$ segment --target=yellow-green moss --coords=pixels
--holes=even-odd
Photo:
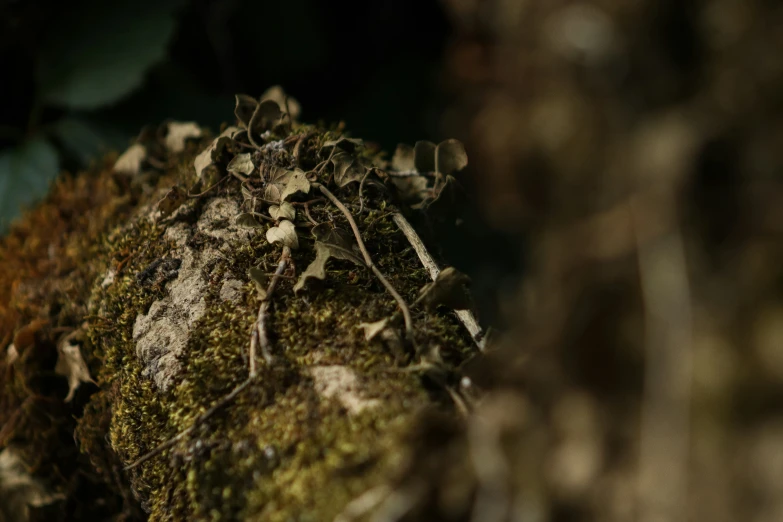
[[[284,280],[275,293],[269,327],[277,361],[260,367],[258,379],[231,403],[171,449],[121,476],[153,520],[325,520],[334,517],[348,501],[390,478],[400,455],[400,438],[416,411],[440,398],[436,389],[428,389],[419,375],[404,368],[416,355],[392,354],[380,341],[366,342],[358,323],[376,321],[394,313],[396,304],[370,272],[344,261],[330,260],[328,280],[294,296],[292,280]],[[281,248],[266,243],[261,232],[245,242],[231,242],[209,275],[205,314],[195,323],[181,359],[182,373],[168,392],[162,392],[145,376],[136,354],[132,331],[138,315],[146,313],[152,303],[166,294],[166,286],[142,285],[135,276],[172,248],[163,234],[172,221],[154,222],[141,211],[133,218],[120,222],[100,240],[90,236],[85,245],[93,258],[81,284],[90,289],[86,357],[91,362],[100,390],[94,394],[78,427],[82,448],[94,461],[118,468],[103,452],[105,429],[115,458],[126,465],[184,428],[247,377],[246,351],[259,302],[245,271],[260,262],[272,272]],[[410,303],[429,278],[391,218],[394,208],[387,193],[375,187],[365,187],[361,215],[357,183],[342,190],[339,195],[354,213],[376,264]],[[473,350],[466,333],[449,314],[413,310],[419,349],[440,348],[446,360],[456,365]],[[351,367],[361,379],[363,397],[377,400],[379,405],[350,416],[338,401],[318,396],[309,367],[336,365]],[[184,153],[168,159],[168,167],[148,189],[136,192],[133,209],[148,209],[171,185],[187,186],[192,177],[192,160],[207,141],[189,144]],[[237,181],[232,179],[214,192],[184,204],[191,210],[173,219],[191,226],[211,197],[241,198]],[[344,216],[326,201],[310,207],[313,218],[348,228]],[[219,298],[220,283],[229,278],[245,281],[238,303]],[[292,259],[298,273],[314,258],[312,242],[304,236]],[[317,161],[313,148],[333,135],[313,135],[301,158]],[[191,246],[196,249],[220,245],[215,239],[203,236]],[[117,270],[112,283],[106,285],[100,276],[108,269]]]

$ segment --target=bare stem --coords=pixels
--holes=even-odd
[[[124,468],[126,470],[132,469],[172,447],[178,442],[194,431],[198,426],[210,418],[219,410],[230,402],[254,381],[252,378],[248,378],[232,390],[231,392],[220,399],[210,408],[196,418],[192,425],[171,438],[162,443],[155,448]]]
[[[348,220],[363,256],[366,264],[381,282],[397,303],[403,316],[406,328],[406,335],[409,340],[413,341],[413,331],[412,320],[409,309],[405,301],[383,274],[374,264],[370,255],[364,243],[357,225],[350,212],[340,200],[330,191],[323,185],[319,183],[311,183],[311,185],[319,189],[334,205],[338,207]]]
[[[285,245],[276,270],[272,277],[265,296],[262,300],[253,328],[249,353],[249,378],[252,379],[257,375],[256,358],[257,347],[260,345],[262,355],[267,363],[271,364],[274,360],[271,349],[271,343],[269,340],[267,329],[267,320],[272,297],[277,284],[286,268],[290,259],[291,252],[289,247]]]
[[[393,219],[416,252],[422,264],[428,271],[433,282],[438,276],[441,270],[435,261],[432,257],[421,239],[414,229],[403,215],[399,213],[395,213]],[[456,315],[468,331],[478,348],[484,352],[486,341],[483,330],[471,310],[455,310]]]

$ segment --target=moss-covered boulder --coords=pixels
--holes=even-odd
[[[329,520],[362,507],[350,502],[392,483],[404,457],[404,438],[419,410],[436,408],[447,417],[458,415],[461,393],[458,366],[478,348],[471,336],[448,306],[461,288],[419,290],[432,281],[433,266],[426,266],[398,225],[411,197],[421,207],[442,191],[450,173],[395,169],[374,148],[343,136],[340,127],[323,128],[293,123],[281,105],[238,96],[237,125],[214,137],[194,124],[169,123],[153,131],[145,131],[125,154],[99,162],[90,172],[61,176],[46,200],[28,212],[0,242],[0,387],[0,444],[5,458],[24,463],[19,469],[40,495],[1,515],[28,519],[273,520]],[[0,472],[0,491],[10,480]]]

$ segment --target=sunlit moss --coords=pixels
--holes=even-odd
[[[215,415],[168,452],[155,457],[121,477],[153,520],[175,519],[184,520],[324,520],[335,516],[349,500],[390,478],[400,457],[399,440],[416,411],[436,400],[417,374],[404,368],[417,354],[392,354],[380,341],[366,342],[358,323],[380,320],[396,311],[396,304],[370,272],[345,261],[331,259],[328,279],[295,296],[292,279],[285,279],[277,289],[269,325],[276,360],[272,366],[261,365],[257,381],[225,409]],[[82,284],[82,302],[89,302],[86,356],[91,363],[101,391],[93,395],[78,426],[82,450],[99,461],[105,434],[117,459],[126,465],[185,428],[247,376],[246,352],[259,301],[246,270],[259,264],[273,271],[281,248],[267,244],[260,233],[245,242],[232,242],[229,250],[212,238],[195,238],[189,248],[220,247],[222,257],[210,272],[205,313],[194,325],[181,360],[182,372],[170,390],[162,394],[142,372],[132,335],[135,319],[166,293],[165,287],[142,285],[134,276],[172,248],[163,234],[171,221],[155,222],[149,215],[157,198],[174,184],[190,185],[193,158],[208,141],[189,144],[184,153],[168,159],[167,168],[148,188],[137,192],[125,215],[141,208],[135,216],[118,223],[115,229],[83,239],[81,247],[93,257]],[[410,303],[429,278],[391,218],[394,207],[387,191],[367,185],[360,203],[357,183],[338,193],[355,215],[376,264]],[[442,348],[446,359],[457,365],[472,349],[462,328],[451,316],[414,309],[417,346]],[[379,405],[350,416],[338,401],[318,396],[309,367],[335,365],[351,367],[360,378],[362,395]],[[202,198],[189,200],[177,219],[193,228],[203,205],[213,196],[242,198],[234,179]],[[311,217],[349,229],[344,216],[325,201],[310,207]],[[313,260],[313,243],[304,227],[300,232],[301,246],[292,257],[298,274]],[[299,159],[313,166],[320,159],[314,147],[339,135],[335,132],[310,136]],[[220,283],[228,277],[244,281],[239,302],[220,299]],[[101,276],[111,267],[117,272],[112,283],[104,285]],[[295,132],[303,134],[317,128],[301,126]],[[321,182],[329,182],[329,169],[323,169]],[[125,197],[120,189],[113,196],[120,202]],[[73,313],[74,324],[82,317]]]

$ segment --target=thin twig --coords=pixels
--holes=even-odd
[[[393,219],[416,252],[421,262],[430,274],[432,281],[436,280],[440,272],[440,270],[437,264],[429,253],[422,240],[404,216],[399,213],[394,213]],[[485,351],[486,340],[483,330],[471,310],[455,310],[455,314],[469,332],[476,345],[481,351]]]
[[[659,211],[670,224],[669,232],[651,240],[649,210],[646,217],[643,209],[635,200],[631,205],[633,223],[636,234],[639,275],[645,311],[645,375],[642,401],[637,486],[639,520],[643,522],[662,520],[675,521],[687,519],[691,402],[691,393],[693,366],[693,315],[685,247],[679,225],[669,211],[675,205],[671,190],[669,204],[662,204]]]
[[[290,259],[291,251],[289,247],[285,246],[279,261],[278,266],[271,280],[266,293],[262,300],[253,328],[249,353],[249,378],[253,378],[257,375],[256,360],[256,353],[258,345],[260,345],[262,355],[267,363],[270,364],[274,361],[271,350],[271,344],[269,340],[267,329],[267,322],[268,312],[273,294],[278,282],[286,268]]]
[[[213,184],[204,191],[200,193],[196,194],[192,194],[188,193],[187,196],[190,198],[198,198],[208,193],[209,192],[224,181],[229,178],[229,176],[225,176],[220,179],[220,180]]]
[[[197,417],[191,426],[182,431],[175,436],[162,443],[155,448],[124,468],[126,471],[134,468],[172,447],[178,442],[194,431],[194,429],[207,420],[223,407],[227,405],[231,401],[253,382],[253,378],[248,378],[232,390],[231,392],[220,399],[211,407],[206,411]]]
[[[366,264],[372,271],[396,301],[403,315],[406,328],[406,335],[409,341],[413,341],[413,326],[410,311],[405,301],[394,287],[374,264],[368,251],[364,243],[357,225],[350,212],[340,200],[330,191],[323,185],[319,183],[312,183],[312,186],[317,188],[336,206],[340,209],[347,219],[352,229],[358,245],[363,255]]]
[[[310,213],[309,205],[307,202],[304,204],[305,214],[306,216],[309,221],[315,226],[319,225],[318,224],[313,218]]]
[[[315,134],[313,131],[300,135],[294,147],[293,154],[294,161],[296,166],[300,166],[300,157],[302,146],[307,140]]]

